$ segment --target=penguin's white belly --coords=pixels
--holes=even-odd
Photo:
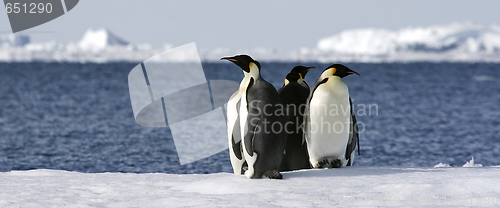
[[[239,109],[237,108],[237,104],[238,102],[241,98],[241,94],[239,90],[233,94],[227,104],[227,121],[228,139],[230,140],[232,139],[232,135],[233,133],[237,133],[240,135],[235,139],[240,139],[241,132],[233,132],[235,125],[239,126],[241,124],[237,123]],[[234,141],[237,142],[239,141]]]
[[[237,176],[241,174],[241,168],[246,160],[250,156],[246,152],[245,148],[245,144],[243,140],[245,135],[245,126],[248,114],[246,107],[247,106],[246,99],[246,89],[249,83],[250,79],[249,77],[245,77],[240,84],[240,88],[233,94],[228,102],[227,107],[227,116],[228,138],[229,147],[230,153],[230,157],[234,172]],[[240,140],[241,142],[242,159],[241,160],[237,158],[233,151],[232,143],[231,139],[234,134],[236,144]],[[240,102],[240,107],[237,106],[238,101]]]
[[[230,158],[234,173],[237,175],[241,175],[241,169],[244,162],[245,162],[244,156],[242,153],[242,159],[238,159],[234,152],[232,140],[234,136],[234,143],[241,141],[240,123],[238,121],[238,113],[239,109],[237,107],[238,102],[241,98],[241,93],[238,89],[231,97],[227,104],[227,122],[228,138],[228,142],[230,154]]]
[[[258,156],[257,153],[253,152],[248,152],[247,149],[246,144],[244,140],[246,135],[248,131],[254,131],[252,130],[247,128],[247,118],[249,113],[248,112],[247,107],[248,103],[246,102],[247,98],[245,92],[242,92],[241,101],[239,112],[240,118],[240,128],[244,157],[248,165],[248,170],[244,173],[248,178],[252,177],[255,171],[254,169],[254,165],[256,161]],[[249,148],[253,150],[253,147]],[[254,156],[250,156],[251,153]]]
[[[328,82],[319,86],[314,93],[313,97],[310,102],[309,114],[310,118],[309,126],[310,136],[308,143],[308,147],[310,160],[313,165],[323,158],[334,159],[340,159],[344,162],[346,148],[349,138],[350,111],[349,96],[347,87],[341,80],[333,80],[332,82]]]

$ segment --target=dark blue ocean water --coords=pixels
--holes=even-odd
[[[134,120],[128,91],[127,76],[136,63],[81,64],[74,63],[0,63],[0,171],[39,169],[55,169],[85,172],[124,172],[147,173],[153,172],[176,173],[208,173],[232,171],[227,150],[202,160],[183,166],[179,164],[173,140],[168,128],[150,128],[137,125]],[[362,75],[344,78],[350,90],[361,127],[361,156],[356,156],[355,166],[384,166],[431,167],[441,162],[460,167],[473,156],[476,162],[488,166],[500,164],[500,64],[439,63],[376,64],[344,63]],[[207,79],[231,79],[239,82],[244,75],[234,64],[203,63]],[[298,63],[262,63],[264,78],[279,88],[287,72]],[[314,63],[300,63],[309,66],[317,66],[305,77],[311,85],[328,64]]]

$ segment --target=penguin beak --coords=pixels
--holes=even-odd
[[[304,78],[305,76],[308,72],[310,70],[316,67],[308,67],[304,73],[303,74]]]
[[[352,70],[351,70],[347,72],[349,75],[352,74],[357,74],[359,76],[361,75],[359,73]]]
[[[232,62],[237,62],[236,58],[235,60],[234,57],[223,57],[219,60],[228,60]]]

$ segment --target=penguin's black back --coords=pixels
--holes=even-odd
[[[287,132],[293,132],[291,133],[287,133],[287,143],[283,160],[281,164],[280,170],[285,171],[304,169],[310,168],[309,157],[307,151],[307,145],[303,138],[304,134],[304,128],[300,128],[301,124],[303,124],[303,120],[305,113],[305,108],[310,91],[310,89],[301,85],[297,82],[290,82],[282,88],[280,88],[278,92],[286,110],[285,112],[287,116],[287,122],[291,122],[293,123],[287,126]]]
[[[254,178],[261,178],[266,171],[275,170],[277,171],[281,162],[286,144],[286,133],[284,129],[277,131],[273,131],[273,124],[275,125],[275,129],[278,130],[278,126],[284,127],[286,120],[285,114],[276,114],[276,109],[282,105],[281,100],[274,86],[261,78],[255,79],[251,77],[250,85],[247,89],[247,108],[249,112],[247,119],[247,124],[249,124],[249,131],[260,131],[252,135],[254,139],[245,138],[245,145],[247,148],[247,152],[255,152],[258,156],[254,166]],[[248,149],[252,146],[252,150]],[[264,108],[266,111],[264,114]],[[254,126],[257,122],[258,124]]]

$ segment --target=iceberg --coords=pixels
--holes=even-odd
[[[333,36],[320,39],[317,44],[317,48],[325,53],[329,52],[337,56],[363,57],[374,60],[413,61],[411,60],[430,61],[497,61],[500,54],[500,25],[483,25],[469,22],[464,23],[454,23],[442,26],[418,27],[410,27],[394,31],[370,28],[362,29],[347,30]]]
[[[500,25],[493,24],[486,25],[469,22],[423,27],[409,27],[398,30],[389,30],[378,28],[366,28],[346,30],[335,35],[319,39],[316,46],[306,47],[288,51],[282,51],[270,48],[257,48],[241,50],[223,48],[203,49],[199,50],[199,55],[202,61],[218,61],[223,55],[244,53],[250,54],[259,61],[328,62],[409,62],[420,61],[443,62],[500,62]],[[121,61],[140,62],[175,46],[167,43],[161,48],[154,48],[148,44],[132,44],[107,28],[97,29],[88,29],[81,40],[76,43],[62,44],[53,41],[45,43],[31,43],[29,35],[8,35],[0,36],[0,61],[15,62],[35,61],[94,62],[108,62]],[[191,51],[184,51],[172,56],[156,56],[153,62],[190,62]]]
[[[86,50],[102,50],[108,47],[117,46],[126,46],[130,43],[121,38],[116,35],[109,30],[105,28],[100,28],[102,29],[95,30],[91,29],[87,30],[83,37],[79,42],[78,45],[81,49]]]
[[[22,34],[9,34],[7,35],[0,35],[0,48],[15,47],[22,47],[30,43],[30,38],[28,35]]]

